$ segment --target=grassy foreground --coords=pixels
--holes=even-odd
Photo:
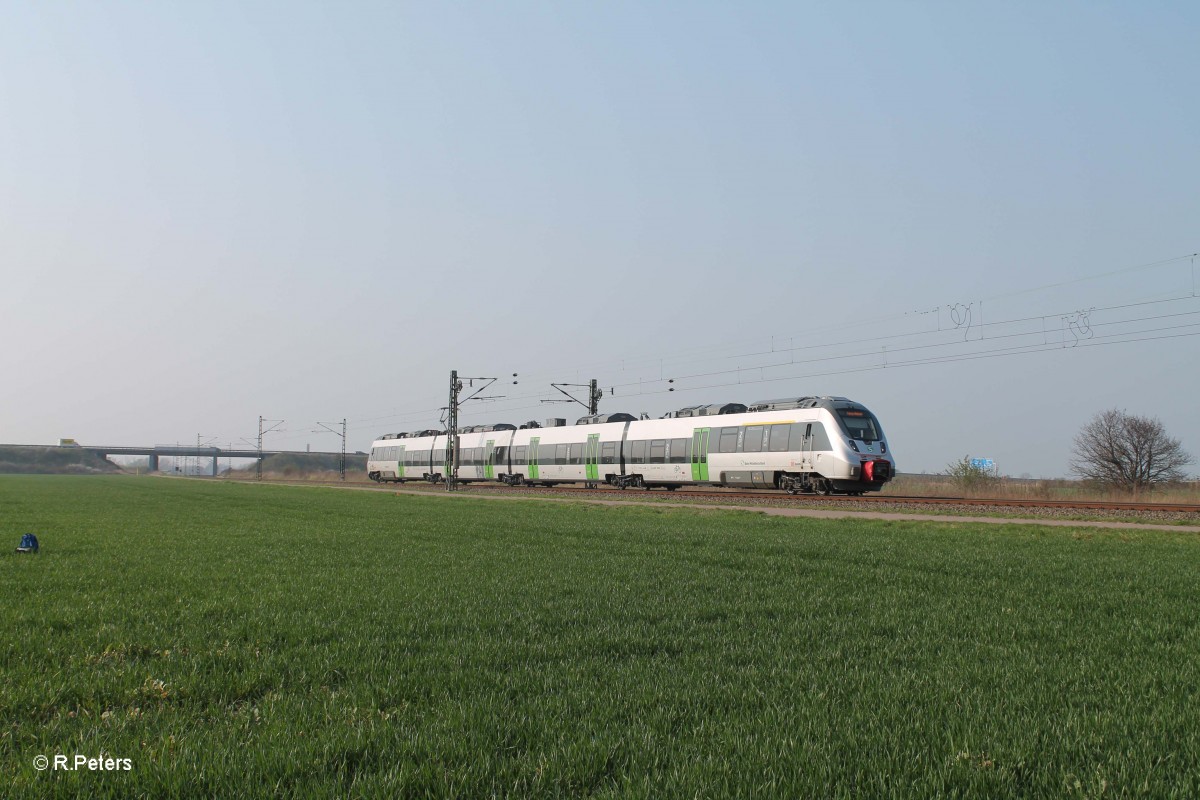
[[[1200,795],[1200,603],[1200,537],[1191,534],[772,518],[748,513],[427,498],[364,492],[118,477],[1,477],[0,482],[0,598],[0,711],[4,796],[603,797],[1194,797]],[[129,758],[128,771],[35,770],[34,757],[44,755]],[[11,553],[23,531],[37,532],[44,550],[36,557]]]

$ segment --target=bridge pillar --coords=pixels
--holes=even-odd
[[[148,455],[148,471],[159,471],[159,457],[155,452]]]
[[[219,450],[214,450],[212,458],[212,469],[211,473],[213,477],[216,477],[218,474],[219,465],[218,464]]]

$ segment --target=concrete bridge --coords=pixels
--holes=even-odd
[[[315,451],[259,450],[250,448],[224,449],[212,446],[176,445],[133,446],[104,446],[75,444],[57,445],[12,445],[0,444],[0,448],[17,451],[28,450],[59,450],[91,453],[105,460],[110,456],[142,456],[148,458],[149,471],[158,471],[160,459],[164,457],[173,458],[188,457],[202,459],[211,459],[213,476],[218,474],[220,458],[258,460],[277,455],[320,456],[341,457],[341,451]],[[346,456],[362,456],[364,453],[347,453]]]
[[[303,455],[326,455],[339,456],[340,452],[324,453],[301,451],[291,451],[244,449],[224,449],[208,446],[201,447],[181,445],[173,446],[162,445],[147,447],[119,446],[102,446],[80,445],[79,449],[93,452],[103,459],[113,455],[122,456],[146,456],[149,460],[148,470],[159,471],[159,459],[163,457],[179,457],[212,458],[212,475],[218,474],[218,462],[219,458],[258,459],[285,453],[293,453]]]

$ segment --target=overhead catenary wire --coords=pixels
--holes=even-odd
[[[525,377],[535,379],[564,374],[569,371],[579,374],[605,374],[614,371],[622,372],[642,366],[649,367],[694,353],[709,353],[711,344],[681,349],[672,353],[652,354],[641,356],[626,356],[588,364],[574,364],[555,367],[543,367],[537,372],[524,372]],[[973,302],[983,302],[1021,296],[1045,290],[1062,288],[1153,268],[1182,263],[1194,258],[1196,254],[1188,254],[1092,274],[1073,279],[1024,288],[1013,291],[983,295]],[[726,342],[727,347],[772,340],[794,339],[842,330],[855,329],[861,326],[861,321],[816,326],[787,334],[771,333]],[[892,322],[917,314],[926,314],[957,305],[943,302],[920,306],[916,309],[885,315],[874,316],[873,320],[878,323]]]
[[[1200,312],[1188,310],[1176,313],[1120,315],[1122,310],[1165,308],[1166,304],[1197,301],[1196,254],[1190,254],[987,296],[971,303],[941,303],[882,317],[872,317],[873,324],[906,320],[910,325],[923,316],[933,317],[928,329],[895,331],[872,336],[829,337],[838,331],[863,328],[859,322],[817,326],[789,334],[770,333],[722,343],[723,352],[714,353],[711,345],[683,348],[674,352],[612,358],[588,365],[540,366],[536,372],[522,372],[523,383],[542,377],[561,379],[590,372],[601,377],[601,386],[624,398],[694,391],[731,386],[746,386],[876,370],[951,363],[981,358],[1032,354],[1072,346],[1096,346],[1192,336],[1185,325],[1179,335],[1156,336],[1153,329],[1119,331],[1076,343],[1071,330],[1088,328],[1098,331],[1173,319],[1183,319]],[[1190,279],[1182,295],[996,318],[994,308],[985,322],[976,315],[982,302],[1027,295],[1187,261]],[[378,433],[380,427],[418,425],[435,417],[444,406],[432,404],[384,409],[347,419],[346,434]],[[487,405],[490,414],[509,414],[540,409],[543,401],[557,396],[547,384],[546,388],[517,394]],[[1036,337],[1059,336],[1058,342],[979,350],[981,341],[1018,342]],[[845,368],[800,374],[802,367],[876,357],[878,364],[847,364]],[[304,430],[277,437],[280,442],[299,440],[308,434]],[[965,340],[948,341],[946,333],[962,333]],[[958,322],[945,318],[958,305]],[[1036,330],[1013,330],[1023,325],[1034,326]],[[905,358],[923,352],[929,357]]]
[[[881,355],[883,351],[859,350],[851,353],[839,352],[828,355],[796,359],[794,354],[862,344],[892,342],[955,332],[956,328],[938,331],[918,331],[871,337],[860,337],[837,342],[813,343],[770,351],[745,352],[735,357],[720,357],[716,360],[743,359],[772,354],[789,354],[789,360],[762,364],[740,365],[728,368],[690,373],[678,373],[673,376],[677,384],[684,381],[732,374],[742,376],[735,384],[749,384],[755,382],[745,377],[748,372],[834,360]],[[1048,336],[1051,332],[1040,325],[1050,318],[1060,322],[1081,315],[1079,309],[1037,315],[994,320],[985,324],[994,331],[986,337],[997,340],[1018,337]],[[629,397],[660,393],[652,388],[668,378],[653,378],[609,384],[620,396]],[[1106,322],[1088,321],[1092,328],[1198,315],[1200,310],[1117,319]],[[909,351],[972,345],[979,340],[962,341],[958,339],[897,347],[888,344],[886,352],[892,356]],[[366,423],[426,418],[434,409],[408,411],[357,421],[354,430],[361,430]],[[1179,301],[1181,297],[1162,300],[1119,304],[1085,310],[1088,315],[1104,312],[1148,307]],[[1024,323],[1039,323],[1038,329],[1013,333],[1000,333],[1003,328]],[[533,409],[539,406],[506,404],[490,409],[497,412]],[[547,391],[510,397],[514,400],[553,398]],[[1055,333],[1065,336],[1071,327],[1063,324]],[[706,388],[701,386],[675,386],[679,391]],[[1063,340],[1046,349],[1054,349],[1066,346]],[[900,362],[890,362],[892,366],[899,366]]]

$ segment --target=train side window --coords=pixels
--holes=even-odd
[[[613,464],[617,463],[616,456],[617,446],[617,442],[602,443],[600,463],[607,464]]]
[[[746,427],[743,452],[749,453],[754,452],[761,452],[762,448],[764,426]]]
[[[652,440],[650,443],[649,463],[654,464],[666,463],[665,457],[666,455],[666,440]]]
[[[550,463],[561,465],[566,465],[569,451],[569,446],[566,444],[559,444],[555,446],[554,460]]]
[[[631,444],[631,456],[629,460],[631,464],[644,464],[646,455],[646,441],[633,441]]]
[[[830,441],[823,424],[819,422],[812,423],[812,450],[827,451],[832,449]]]
[[[798,452],[806,449],[805,444],[805,435],[806,429],[809,423],[793,423],[791,427],[789,446],[789,450]]]
[[[737,451],[737,441],[739,437],[739,428],[735,427],[726,427],[721,429],[718,452],[723,453],[732,453]]]
[[[583,443],[573,443],[569,445],[569,452],[568,463],[574,465],[583,463]]]
[[[551,444],[540,444],[538,448],[538,463],[541,465],[551,465],[555,463],[554,459],[555,455],[555,446]]]
[[[669,459],[670,463],[687,463],[688,459],[688,447],[691,440],[684,438],[670,440],[670,446]]]
[[[516,446],[514,449],[513,463],[524,465],[526,462],[526,446]]]
[[[789,438],[790,424],[779,424],[770,426],[769,441],[769,448],[771,452],[782,452],[787,451]]]

